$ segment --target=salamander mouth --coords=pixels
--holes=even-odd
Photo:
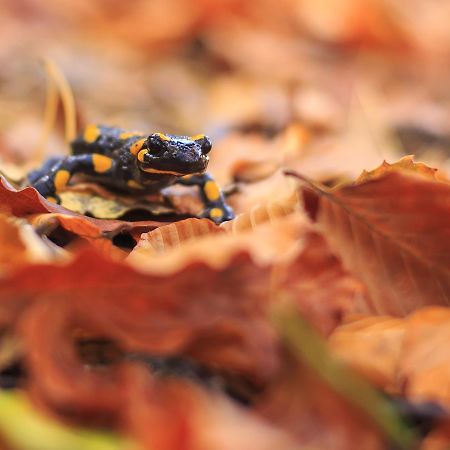
[[[184,163],[170,161],[164,162],[166,161],[139,162],[139,169],[146,173],[160,175],[182,176],[197,173],[203,172],[206,170],[209,160],[208,156],[203,156],[194,162]]]

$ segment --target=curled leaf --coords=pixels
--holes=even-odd
[[[249,254],[254,262],[261,267],[266,267],[284,261],[290,261],[297,255],[301,247],[304,229],[308,226],[306,218],[301,214],[293,214],[257,227],[254,231],[248,230],[236,234],[224,233],[222,227],[203,228],[202,222],[195,222],[194,219],[190,219],[182,225],[172,225],[167,228],[163,227],[159,232],[153,234],[147,238],[143,235],[139,244],[130,254],[127,259],[129,263],[140,270],[167,274],[186,266],[192,261],[202,261],[218,270],[227,268],[235,256],[241,253]],[[183,235],[187,239],[179,246],[166,245],[158,241],[161,238],[169,240],[184,237],[178,233],[174,236],[172,232],[183,226],[189,226],[194,223],[198,229],[196,233],[200,235],[202,230],[206,232],[201,239],[192,239],[187,235]],[[154,247],[170,249],[170,251],[159,254],[155,258]],[[151,242],[146,242],[149,238]]]
[[[194,219],[192,218],[173,223],[156,229],[148,233],[142,234],[141,239],[133,251],[141,254],[145,252],[145,254],[158,253],[173,247],[177,247],[183,243],[206,235],[223,232],[221,228],[208,219]]]
[[[261,204],[254,207],[249,211],[238,215],[235,219],[222,223],[220,226],[224,229],[232,233],[237,233],[250,230],[261,224],[269,222],[270,223],[278,219],[289,215],[300,210],[300,205],[298,197],[298,193],[295,190],[291,195],[278,201],[274,201]]]
[[[392,164],[390,164],[385,161],[377,168],[369,172],[365,171],[357,178],[355,184],[359,184],[371,180],[379,178],[388,173],[398,171],[402,172],[405,171],[409,171],[416,174],[421,175],[427,178],[434,179],[438,181],[444,181],[444,176],[437,168],[432,168],[421,162],[414,162],[414,157],[411,155],[406,155],[398,161]]]

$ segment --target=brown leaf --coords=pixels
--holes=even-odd
[[[434,306],[420,309],[404,318],[366,316],[351,318],[334,330],[329,338],[330,347],[340,359],[362,374],[373,383],[388,392],[407,397],[411,401],[419,403],[430,402],[437,403],[450,410],[450,358],[447,344],[450,337],[450,311],[443,307]]]
[[[71,232],[89,237],[102,236],[102,235],[110,237],[122,232],[138,231],[143,232],[154,229],[166,223],[158,221],[143,221],[131,222],[116,220],[107,220],[97,219],[78,214],[61,206],[48,201],[37,192],[34,188],[28,187],[18,191],[11,186],[4,178],[0,178],[0,200],[1,210],[9,212],[15,216],[27,218],[31,216],[31,221],[45,229],[47,227],[52,228],[56,221],[64,228]],[[46,213],[53,213],[49,215]]]
[[[26,222],[0,214],[0,276],[2,277],[20,267],[25,266],[33,262],[41,262],[50,261],[57,258],[50,247],[46,245],[34,231]]]
[[[435,168],[432,168],[421,162],[414,162],[414,157],[411,155],[406,155],[398,161],[392,164],[390,164],[385,161],[377,168],[369,172],[365,171],[359,176],[355,183],[356,184],[360,184],[366,181],[377,179],[388,173],[396,171],[402,172],[409,171],[425,177],[439,181],[446,181],[444,174]]]
[[[450,410],[450,359],[448,351],[448,344],[450,337],[450,312],[447,308],[437,307],[430,307],[414,312],[407,320],[407,326],[400,360],[398,366],[398,378],[406,396],[414,401],[423,402],[427,401],[440,403]]]
[[[149,448],[173,450],[185,449],[196,450],[210,449],[225,450],[245,450],[249,449],[268,450],[279,448],[286,450],[300,450],[298,445],[285,433],[258,417],[250,410],[242,408],[212,390],[206,390],[185,380],[170,378],[164,379],[153,377],[144,369],[135,366],[127,368],[127,394],[125,403],[122,407],[124,419],[124,427]]]
[[[50,212],[60,212],[65,211],[63,208],[55,204],[44,199],[34,188],[28,187],[18,191],[12,186],[2,177],[0,179],[0,204],[3,210],[6,210],[17,216],[22,217],[28,214]]]
[[[302,237],[303,244],[300,252],[294,261],[290,261],[281,267],[277,267],[274,273],[278,289],[290,298],[304,317],[324,335],[328,335],[341,321],[344,315],[355,308],[356,300],[363,295],[364,290],[360,283],[343,269],[341,263],[331,251],[325,239],[313,229],[305,231]]]
[[[245,228],[241,231],[234,234],[222,232],[222,227],[213,227],[209,230],[205,230],[206,234],[196,239],[190,239],[188,235],[183,236],[188,238],[181,246],[167,247],[169,251],[162,253],[155,254],[153,246],[149,246],[147,242],[140,243],[130,254],[127,259],[129,263],[140,270],[166,274],[176,271],[193,261],[202,261],[218,270],[227,268],[234,255],[241,253],[249,254],[253,261],[260,267],[266,267],[286,261],[292,261],[301,249],[303,233],[309,226],[304,215],[299,213],[276,219],[272,222],[264,223],[253,230]],[[160,230],[161,234],[153,233],[152,239],[171,234],[178,227],[174,226],[164,227]],[[200,226],[204,222],[192,222],[192,218],[185,225],[196,223]],[[160,245],[154,242],[155,247]],[[177,238],[181,237],[178,233]]]
[[[317,219],[332,247],[342,259],[345,266],[367,286],[370,296],[369,309],[381,314],[404,315],[417,308],[431,304],[449,305],[450,299],[450,185],[404,172],[394,171],[380,178],[357,185],[343,187],[329,192],[321,192]]]
[[[448,450],[450,446],[450,424],[447,422],[438,425],[430,434],[426,436],[421,445],[419,450]]]
[[[405,332],[406,324],[403,319],[386,316],[358,316],[354,317],[348,317],[346,321],[335,329],[329,337],[330,348],[339,358],[364,376],[372,383],[391,393],[399,394],[400,389],[397,384],[397,369]]]
[[[232,172],[236,181],[247,182],[253,182],[261,180],[266,178],[273,174],[279,169],[279,165],[273,161],[237,161],[232,168]]]
[[[264,223],[270,223],[275,222],[280,218],[296,213],[300,212],[300,203],[298,198],[298,194],[295,190],[291,195],[277,201],[272,201],[264,203],[254,207],[248,211],[237,215],[233,220],[221,223],[220,227],[234,234],[251,230]]]
[[[175,210],[160,203],[151,203],[142,199],[129,197],[127,202],[124,198],[116,197],[110,198],[97,195],[88,192],[72,191],[68,190],[60,193],[61,205],[69,210],[73,211],[80,214],[88,214],[96,218],[103,219],[116,219],[134,211],[147,211],[151,217],[166,214],[176,214]]]
[[[77,416],[91,417],[97,413],[113,414],[118,404],[110,397],[116,381],[108,382],[94,373],[86,373],[75,354],[73,338],[75,332],[81,330],[113,340],[122,349],[132,352],[145,352],[156,355],[184,354],[214,367],[242,374],[256,380],[267,380],[278,368],[278,359],[275,336],[265,314],[268,303],[268,271],[255,266],[243,252],[237,253],[231,258],[227,267],[219,271],[205,264],[192,261],[177,272],[166,276],[139,273],[126,265],[104,257],[90,250],[85,250],[66,265],[29,265],[0,281],[0,321],[3,326],[19,323],[20,334],[24,341],[24,359],[32,375],[30,382],[34,397],[60,411],[71,411]],[[42,327],[42,323],[53,323],[53,327]],[[103,393],[95,401],[97,389]]]
[[[158,253],[180,245],[185,242],[210,234],[225,232],[220,227],[208,219],[196,219],[192,218],[170,224],[156,229],[150,232],[141,235],[141,239],[133,251],[136,253],[140,253],[144,252],[148,255],[152,253]]]
[[[284,366],[279,378],[266,393],[258,407],[260,413],[281,428],[289,432],[302,446],[325,449],[344,450],[352,448],[382,449],[381,440],[374,426],[366,416],[347,400],[335,392],[304,362],[294,360],[290,355],[284,358]]]

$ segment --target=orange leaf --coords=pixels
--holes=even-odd
[[[31,221],[38,225],[50,225],[56,221],[64,228],[73,233],[85,236],[86,237],[105,236],[111,237],[122,232],[129,232],[137,230],[141,232],[145,232],[156,228],[167,223],[159,221],[147,221],[129,222],[118,220],[107,220],[97,219],[78,214],[63,207],[48,201],[37,192],[34,188],[30,187],[17,191],[2,177],[0,177],[0,204],[1,210],[9,212],[15,216],[28,218],[31,215]],[[51,216],[45,213],[53,213]]]
[[[205,235],[224,232],[221,228],[208,219],[201,219],[191,218],[160,227],[148,233],[142,234],[141,239],[133,251],[141,252],[145,249],[146,254],[161,252],[170,248],[179,246],[182,243]]]
[[[392,393],[399,393],[396,381],[397,367],[404,336],[406,324],[403,319],[386,316],[369,316],[348,318],[346,322],[336,328],[329,337],[330,348],[339,358],[363,375],[374,384]]]
[[[436,401],[450,408],[450,358],[448,350],[448,344],[450,337],[450,309],[439,307],[430,307],[415,312],[409,317],[401,357],[399,363],[399,383],[403,386],[406,396],[416,401]]]
[[[113,340],[122,349],[133,352],[145,352],[156,355],[178,354],[192,357],[208,365],[248,376],[256,380],[263,380],[272,377],[278,366],[278,356],[274,332],[269,324],[265,313],[269,299],[269,271],[255,266],[243,251],[232,256],[225,270],[218,271],[205,264],[191,261],[178,271],[167,276],[138,273],[129,266],[104,257],[90,250],[84,250],[66,265],[29,265],[0,280],[0,317],[2,326],[10,326],[18,322],[24,345],[24,358],[30,373],[34,396],[50,406],[87,415],[101,411],[107,414],[114,413],[117,403],[110,398],[110,384],[106,383],[98,400],[95,400],[97,386],[103,385],[99,377],[82,370],[74,349],[73,337],[76,330],[81,330]],[[42,323],[55,323],[53,327],[43,327]]]
[[[450,427],[448,422],[439,425],[423,440],[420,450],[448,450],[450,447]]]
[[[303,361],[296,360],[289,354],[284,357],[284,366],[277,381],[268,389],[257,407],[260,413],[273,423],[292,434],[301,445],[310,448],[345,450],[356,448],[377,450],[383,448],[380,436],[374,425],[366,415],[354,405],[336,392],[329,386]]]
[[[307,318],[322,334],[327,335],[340,323],[343,315],[355,307],[356,299],[362,296],[363,288],[360,283],[343,269],[341,263],[332,253],[325,239],[315,231],[311,230],[303,235],[303,247],[295,260],[277,269],[275,273],[278,277],[278,287],[291,298],[303,317]]]
[[[415,163],[412,155],[406,155],[398,161],[392,164],[390,164],[385,161],[377,168],[369,172],[365,171],[359,176],[355,183],[356,184],[360,184],[367,181],[379,178],[390,172],[397,171],[410,171],[428,178],[437,180],[438,181],[445,181],[444,174],[437,169],[428,167],[426,164],[419,162]]]
[[[332,247],[348,269],[365,283],[370,295],[369,309],[381,314],[404,315],[417,308],[431,304],[450,304],[450,185],[412,174],[395,171],[386,174],[380,178],[326,192],[320,191],[319,210],[317,219]]]

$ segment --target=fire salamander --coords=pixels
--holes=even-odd
[[[136,132],[127,132],[118,128],[104,126],[90,125],[72,143],[72,156],[50,159],[39,169],[28,174],[28,181],[38,192],[49,200],[59,202],[58,192],[65,187],[73,175],[78,174],[86,175],[104,185],[121,190],[138,193],[150,193],[175,183],[186,185],[195,185],[199,187],[205,207],[201,217],[207,217],[217,223],[232,219],[234,215],[232,209],[226,204],[223,193],[210,175],[205,172],[209,159],[208,155],[212,146],[209,138],[203,134],[189,137],[154,133],[147,136]]]

